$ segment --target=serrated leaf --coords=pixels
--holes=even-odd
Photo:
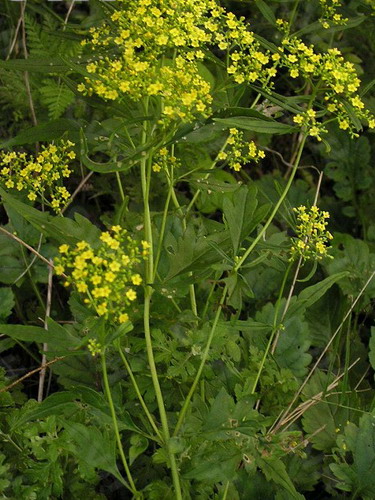
[[[325,402],[324,397],[322,401],[312,406],[303,414],[302,423],[304,429],[308,436],[310,441],[315,449],[328,452],[329,453],[334,445],[337,437],[336,429],[340,428],[345,421],[347,417],[346,413],[338,405],[339,401],[336,395],[329,396],[329,404]],[[305,387],[303,391],[303,398],[306,400],[315,397],[320,393],[325,393],[329,384],[333,381],[333,377],[328,375],[321,371],[317,370]]]
[[[107,432],[103,433],[96,427],[91,427],[78,423],[64,423],[65,431],[75,445],[75,452],[79,459],[86,463],[94,469],[104,470],[112,474],[123,484],[125,483],[117,467],[116,460],[116,447],[115,440],[112,433]]]
[[[231,237],[234,255],[237,255],[238,250],[241,243],[246,236],[248,236],[249,232],[253,226],[253,215],[258,203],[256,196],[258,191],[254,185],[247,186],[241,186],[235,194],[232,202],[229,198],[225,198],[223,202],[223,209],[225,218],[228,224],[228,229]]]
[[[282,486],[288,493],[291,500],[304,500],[304,496],[297,492],[291,480],[288,475],[284,463],[279,459],[262,457],[261,459],[260,457],[256,459],[257,464],[265,475],[268,481],[272,481],[278,485]]]
[[[338,438],[338,443],[341,448],[345,445],[346,452],[351,452],[352,460],[350,464],[345,461],[341,463],[330,465],[332,472],[342,481],[336,486],[342,490],[355,492],[356,498],[361,498],[365,500],[372,500],[375,496],[375,415],[366,414],[361,417],[358,427],[350,422],[345,428],[344,435]]]
[[[306,374],[308,365],[310,364],[312,357],[307,352],[311,344],[309,337],[309,330],[307,325],[299,316],[294,316],[286,319],[284,323],[284,329],[281,330],[274,356],[278,364],[282,368],[288,368],[293,372],[296,377],[302,377]]]

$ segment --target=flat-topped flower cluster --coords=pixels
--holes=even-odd
[[[70,198],[70,194],[66,188],[62,185],[62,181],[70,176],[72,171],[68,163],[75,159],[76,155],[72,148],[75,144],[70,141],[61,141],[57,143],[45,146],[41,145],[41,151],[37,156],[29,155],[23,152],[19,153],[15,152],[0,152],[0,182],[8,189],[13,189],[21,192],[25,191],[29,200],[33,201],[38,200],[52,207],[56,212],[60,212]]]
[[[154,99],[155,110],[164,124],[174,120],[188,122],[199,116],[207,117],[210,113],[213,99],[210,83],[205,78],[207,71],[201,63],[213,57],[213,51],[222,59],[229,77],[236,83],[260,86],[266,91],[272,89],[282,68],[286,68],[291,79],[300,79],[314,89],[314,99],[320,106],[319,119],[337,120],[341,129],[347,130],[354,138],[359,121],[366,121],[370,128],[375,128],[375,117],[367,110],[359,94],[360,80],[353,64],[346,60],[338,48],[332,48],[323,53],[318,52],[313,45],[307,45],[299,38],[290,34],[290,27],[286,21],[278,18],[277,25],[283,36],[279,47],[263,43],[249,28],[248,22],[219,6],[216,0],[118,0],[120,8],[114,11],[107,23],[97,28],[91,28],[89,38],[83,42],[95,57],[86,66],[88,74],[78,88],[82,93],[90,95],[94,93],[105,99],[116,100],[126,96],[133,100]],[[340,0],[321,0],[323,25],[344,23],[345,19],[337,11],[341,4]],[[325,128],[316,119],[310,125],[310,135],[319,139]]]
[[[140,244],[129,236],[126,230],[115,224],[110,231],[102,232],[100,238],[101,244],[95,249],[87,241],[79,241],[74,248],[64,243],[59,248],[60,256],[54,260],[55,273],[60,276],[66,274],[65,286],[73,285],[84,297],[84,302],[99,315],[116,323],[123,323],[129,320],[128,310],[137,297],[136,288],[142,284],[142,278],[136,271],[137,266],[148,254],[149,244],[144,240]]]
[[[291,250],[291,261],[297,256],[301,256],[304,260],[315,259],[319,260],[328,255],[328,245],[333,236],[327,229],[329,213],[325,211],[321,211],[314,205],[309,209],[304,206],[292,209],[297,215],[297,224],[296,231],[297,237],[292,239],[293,243]]]

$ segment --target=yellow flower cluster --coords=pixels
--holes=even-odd
[[[324,211],[320,211],[316,206],[312,206],[309,210],[304,205],[293,209],[297,216],[297,222],[299,223],[296,228],[297,237],[292,239],[293,243],[291,250],[291,255],[290,260],[292,260],[297,256],[302,256],[303,260],[316,259],[320,260],[327,255],[328,249],[327,243],[334,237],[327,229],[328,222],[325,220],[329,218],[329,213]]]
[[[341,7],[342,1],[340,0],[319,0],[320,5],[322,10],[322,15],[320,21],[323,27],[327,29],[332,25],[342,25],[347,23],[348,19],[343,17],[342,15],[336,11]]]
[[[357,136],[354,125],[350,117],[350,112],[354,114],[358,119],[367,121],[370,128],[375,128],[375,117],[365,107],[363,102],[357,92],[361,83],[354,66],[351,62],[345,60],[340,51],[336,48],[329,49],[324,53],[317,53],[313,45],[308,46],[296,37],[290,38],[286,36],[282,42],[282,56],[280,60],[280,65],[288,68],[289,74],[292,78],[301,77],[318,85],[317,91],[323,93],[327,113],[335,115],[342,129],[347,129],[352,136]],[[284,33],[287,29],[285,22],[281,21],[279,25]]]
[[[228,13],[213,0],[118,0],[117,4],[121,4],[121,8],[113,13],[108,24],[90,30],[90,38],[82,42],[95,52],[98,47],[115,55],[102,57],[90,62],[86,68],[90,75],[77,87],[82,93],[90,95],[94,93],[106,99],[114,100],[124,95],[136,100],[146,97],[162,97],[161,113],[164,120],[178,119],[189,122],[196,114],[206,116],[210,113],[211,96],[209,83],[201,76],[200,62],[205,58],[205,53],[209,48],[216,47],[220,50],[229,51],[233,50],[228,67],[228,72],[237,83],[248,82],[252,83],[257,82],[266,86],[270,78],[276,74],[275,66],[276,60],[271,58],[268,52],[262,52],[260,45],[255,39],[253,33],[249,32],[243,18],[238,18],[232,13]]]
[[[294,116],[293,120],[294,122],[307,130],[308,135],[315,137],[318,141],[322,141],[320,135],[327,132],[327,130],[321,123],[316,121],[316,112],[310,108],[304,113],[299,114]]]
[[[152,168],[154,172],[159,172],[162,170],[167,170],[171,166],[175,167],[179,167],[181,164],[175,156],[169,153],[167,148],[163,147],[153,156],[153,161]]]
[[[208,114],[211,101],[210,86],[200,74],[199,61],[205,57],[201,48],[212,39],[211,24],[204,25],[208,20],[206,14],[216,8],[216,2],[212,0],[120,0],[116,3],[121,5],[121,9],[114,12],[109,23],[99,28],[91,29],[89,40],[83,42],[92,49],[99,47],[111,50],[115,55],[94,61],[87,65],[87,70],[92,76],[86,78],[86,83],[79,86],[79,90],[90,94],[94,92],[103,98],[113,100],[125,95],[135,100],[150,96],[158,96],[163,97],[162,116],[167,119],[180,119],[188,122],[195,114]]]
[[[89,351],[93,357],[99,354],[101,354],[102,350],[102,348],[101,344],[94,339],[89,339],[87,347]]]
[[[116,225],[111,227],[111,231],[102,232],[100,237],[101,243],[99,247],[94,249],[85,241],[81,241],[73,248],[66,244],[60,245],[59,250],[61,256],[55,259],[55,272],[58,276],[70,271],[64,286],[74,285],[79,292],[84,295],[84,302],[90,306],[98,315],[118,323],[125,323],[129,318],[127,311],[137,297],[135,288],[142,284],[142,277],[134,270],[143,258],[147,258],[149,245],[146,241],[141,241],[141,247],[128,235],[127,231]]]
[[[0,181],[7,189],[14,189],[18,191],[26,191],[29,200],[34,201],[39,197],[42,202],[52,207],[56,212],[60,212],[61,208],[65,205],[70,197],[68,190],[62,184],[63,179],[69,177],[72,171],[69,167],[69,162],[73,160],[76,156],[72,148],[75,144],[66,140],[59,143],[41,147],[41,152],[36,156],[13,152],[0,152]]]
[[[243,132],[235,128],[230,128],[230,134],[227,140],[227,146],[226,150],[219,153],[216,159],[224,161],[233,169],[236,171],[241,171],[242,165],[252,161],[256,162],[265,157],[264,151],[257,148],[256,144],[252,141],[248,142],[243,139]]]

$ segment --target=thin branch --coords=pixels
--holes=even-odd
[[[3,227],[0,226],[0,231],[2,232],[22,245],[34,254],[39,258],[45,263],[53,268],[54,266],[52,262],[46,258],[36,250],[14,234],[8,231]]]
[[[90,171],[81,181],[71,196],[67,204],[62,208],[61,213],[62,215],[70,205],[76,196],[82,189],[83,187],[94,173],[93,171]]]
[[[35,109],[32,96],[28,71],[24,71],[24,77],[27,95],[28,95],[29,105],[33,124],[35,127],[38,123],[36,116]],[[22,37],[22,45],[25,59],[28,59],[28,54],[26,37],[25,18],[25,12],[27,1],[28,0],[24,0],[21,6],[21,23],[22,31],[21,29]]]
[[[368,279],[365,284],[360,291],[358,295],[345,315],[342,321],[334,333],[324,349],[307,376],[302,384],[296,393],[293,399],[284,413],[281,418],[281,420],[284,420],[288,414],[288,413],[299,396],[321,361],[329,348],[340,331],[343,325],[352,312],[360,298],[363,294],[375,275],[375,271],[374,270]],[[276,426],[279,427],[280,423]]]
[[[46,309],[44,322],[44,326],[45,330],[48,330],[48,318],[50,317],[52,296],[52,292],[53,280],[52,282],[53,274],[53,268],[50,264],[48,271],[48,284],[46,304]],[[38,398],[38,402],[42,402],[43,398],[44,384],[46,372],[46,368],[44,367],[40,371],[39,377]],[[48,343],[43,343],[42,367],[46,365],[47,360],[46,353],[48,350]],[[50,262],[53,266],[51,259]]]
[[[48,362],[29,372],[15,381],[9,385],[0,389],[0,393],[5,392],[11,389],[15,386],[22,382],[26,379],[43,369],[59,361],[64,359],[67,356],[59,356]]]

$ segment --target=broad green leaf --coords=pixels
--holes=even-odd
[[[338,406],[339,400],[337,395],[330,396],[328,402],[325,401],[324,395],[329,385],[333,380],[333,377],[328,375],[318,369],[303,390],[303,399],[306,400],[316,397],[321,393],[323,393],[322,401],[315,404],[305,411],[302,418],[302,423],[304,430],[308,435],[309,440],[314,448],[329,453],[334,445],[337,437],[336,429],[341,429],[347,418],[347,412]]]
[[[192,271],[209,270],[209,266],[214,263],[221,261],[222,257],[208,242],[210,240],[220,246],[225,253],[229,244],[229,236],[227,231],[223,231],[219,233],[197,238],[193,226],[189,225],[182,237],[178,239],[176,245],[167,247],[169,255],[170,266],[168,274],[165,280],[169,280],[179,275]]]
[[[79,140],[79,132],[80,128],[77,122],[71,119],[63,118],[50,121],[25,130],[21,132],[14,137],[5,141],[0,144],[0,148],[8,148],[19,145],[30,144],[41,141],[50,141],[58,139],[67,134],[69,138],[77,144]]]
[[[337,282],[350,274],[346,271],[342,271],[344,272],[335,273],[321,281],[316,284],[306,288],[298,295],[297,300],[289,306],[288,315],[289,316],[297,315],[302,313],[309,307],[319,300],[326,292],[330,288]]]
[[[94,246],[98,244],[99,240],[100,230],[84,217],[77,212],[74,215],[75,220],[66,217],[52,216],[46,212],[42,212],[18,200],[0,188],[0,194],[5,202],[31,224],[41,233],[52,238],[60,243],[65,243],[74,244],[84,239]]]
[[[42,343],[48,343],[51,350],[64,350],[69,349],[71,350],[81,345],[81,340],[75,337],[63,327],[49,318],[48,321],[48,325],[49,329],[47,330],[41,327],[34,326],[10,324],[6,325],[2,324],[0,326],[0,333],[4,334],[14,339],[22,341]]]
[[[98,428],[77,423],[68,423],[64,423],[65,431],[68,434],[75,446],[75,452],[79,459],[86,463],[94,469],[104,470],[111,473],[115,477],[124,485],[124,481],[117,467],[116,460],[116,446],[114,434],[109,432],[101,432]]]
[[[288,493],[290,499],[297,500],[304,500],[304,496],[297,492],[292,482],[287,473],[285,466],[281,460],[271,457],[260,457],[256,459],[257,464],[265,475],[268,481],[272,481],[278,485],[282,486]]]
[[[261,119],[257,118],[253,118],[245,116],[238,116],[236,117],[226,118],[222,119],[218,118],[215,118],[214,121],[225,126],[227,128],[235,127],[241,129],[248,130],[260,133],[267,134],[287,134],[295,132],[297,130],[295,126],[292,126],[274,121],[274,120],[265,118]]]
[[[22,427],[29,422],[38,419],[42,419],[52,415],[56,415],[63,416],[64,412],[73,413],[78,410],[78,403],[72,399],[70,394],[68,392],[60,391],[49,396],[39,404],[27,409],[19,414],[19,418],[12,418],[12,430]]]
[[[278,364],[282,368],[288,368],[293,372],[296,377],[302,377],[306,375],[308,366],[311,362],[312,356],[307,352],[311,344],[309,337],[309,330],[307,324],[298,316],[293,316],[287,318],[284,322],[284,327],[281,331],[274,356]]]
[[[361,417],[358,427],[350,422],[345,428],[344,434],[339,436],[337,440],[339,448],[347,453],[350,453],[352,458],[350,462],[344,458],[341,463],[331,464],[330,468],[337,478],[341,480],[336,486],[339,489],[353,492],[353,497],[368,500],[375,498],[375,415],[370,414],[366,414]]]
[[[146,451],[148,447],[149,443],[147,438],[138,434],[133,434],[130,439],[129,456],[129,465],[132,465],[136,458]]]
[[[224,198],[223,207],[224,215],[228,225],[228,229],[231,237],[234,255],[237,255],[238,250],[241,243],[253,226],[252,220],[254,212],[258,204],[256,196],[257,194],[257,188],[253,185],[248,186],[241,186],[235,194],[232,201],[228,198]]]

